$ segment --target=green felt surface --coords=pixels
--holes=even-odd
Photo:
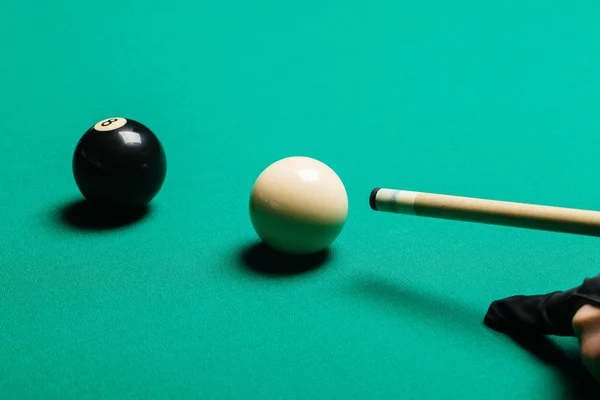
[[[489,303],[500,297],[565,289],[598,272],[599,239],[376,213],[368,208],[368,195],[375,186],[591,209],[600,209],[598,156],[600,143],[600,5],[595,1],[505,1],[498,4],[471,0],[248,2],[146,1],[132,0],[39,2],[10,0],[0,3],[0,117],[0,398],[126,398],[157,397],[235,399],[552,399],[581,398],[576,368],[565,360],[555,367],[481,324]],[[303,273],[278,275],[263,272],[268,262],[255,248],[257,241],[248,217],[248,198],[254,178],[272,161],[292,155],[312,156],[330,165],[346,183],[350,204],[349,221],[323,266]],[[72,213],[81,197],[71,175],[71,156],[78,139],[94,122],[115,115],[139,120],[153,129],[164,144],[169,164],[166,183],[145,219],[113,229],[94,229]],[[566,339],[556,342],[575,360],[576,342]]]

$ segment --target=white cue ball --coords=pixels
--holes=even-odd
[[[346,221],[348,210],[348,200],[345,188],[341,180],[335,172],[325,164],[315,159],[306,157],[290,157],[279,160],[267,167],[256,180],[252,189],[250,201],[250,216],[254,229],[263,242],[282,253],[293,254],[312,254],[325,249],[339,236]]]

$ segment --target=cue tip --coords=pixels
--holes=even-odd
[[[369,203],[372,210],[379,211],[377,210],[376,201],[376,196],[378,192],[381,188],[376,188],[372,190],[372,191],[369,198]]]

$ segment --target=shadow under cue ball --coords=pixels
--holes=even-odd
[[[289,157],[278,161],[267,167],[256,180],[252,189],[250,201],[250,216],[254,229],[263,242],[282,253],[300,255],[316,253],[327,248],[340,234],[346,221],[348,210],[348,200],[346,191],[342,181],[332,169],[318,160],[306,157]]]
[[[166,158],[164,150],[159,140],[151,130],[140,122],[123,118],[108,118],[97,123],[82,136],[75,149],[73,160],[73,172],[76,183],[83,196],[90,201],[100,205],[121,208],[131,208],[145,206],[159,193],[166,176]]]

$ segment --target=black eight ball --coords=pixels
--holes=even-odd
[[[94,203],[104,206],[127,208],[145,206],[159,193],[166,176],[166,158],[163,146],[151,130],[137,121],[123,118],[108,118],[97,123],[82,136],[75,149],[73,160],[73,173],[77,186],[85,198]]]

